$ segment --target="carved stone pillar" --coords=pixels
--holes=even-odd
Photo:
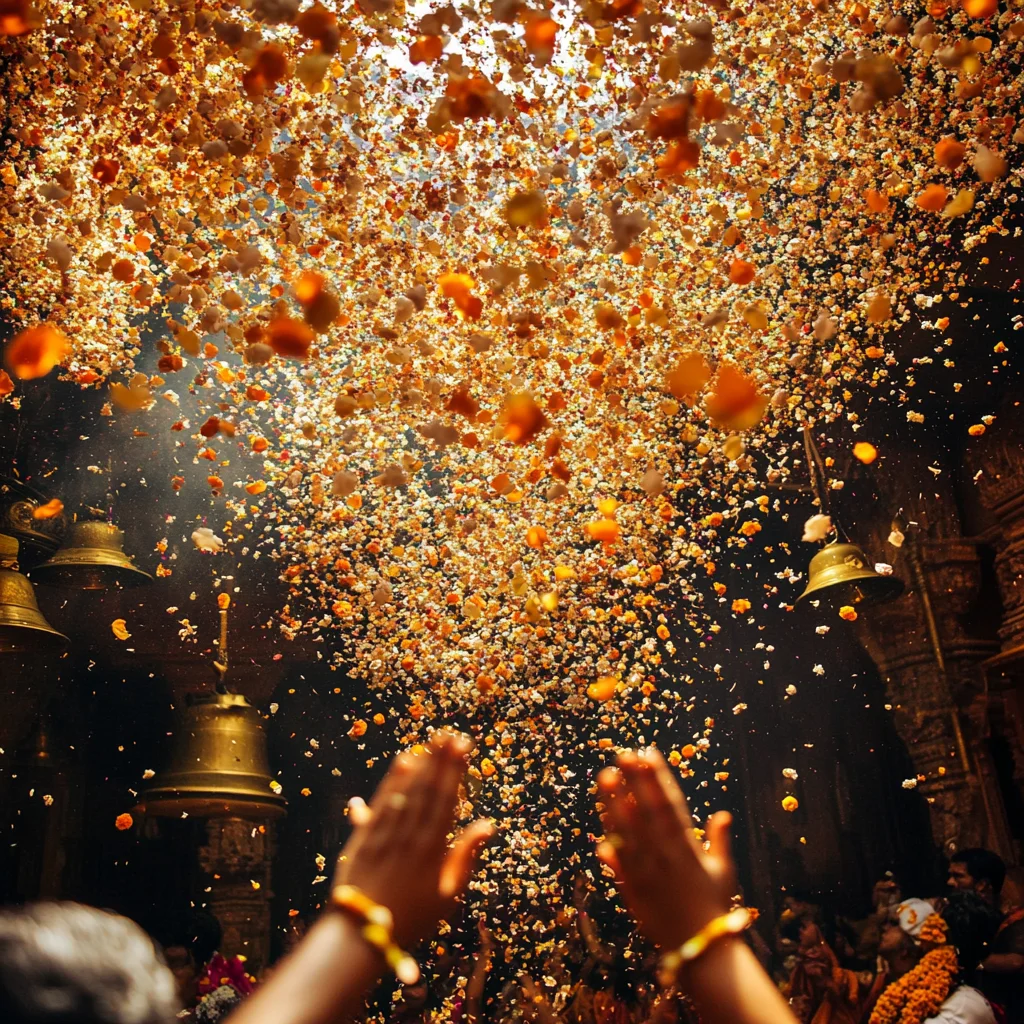
[[[946,851],[980,844],[1003,853],[1010,852],[1006,816],[984,740],[985,731],[979,715],[980,664],[996,650],[995,635],[986,635],[972,614],[981,592],[981,562],[975,542],[962,537],[951,473],[944,461],[945,452],[922,445],[902,451],[889,472],[882,470],[861,477],[873,500],[862,503],[863,515],[855,536],[878,559],[889,561],[908,587],[902,596],[891,603],[864,609],[859,621],[863,641],[885,680],[898,732],[906,744],[919,777],[917,787],[928,802],[935,841]],[[887,543],[891,518],[901,510],[906,523],[906,541],[900,549]]]
[[[880,669],[894,711],[896,728],[908,749],[920,779],[918,788],[928,802],[935,841],[947,850],[983,844],[988,831],[983,801],[963,733],[963,722],[950,682],[970,669],[969,644],[955,624],[957,607],[969,602],[977,587],[978,559],[972,548],[961,546],[958,552],[941,552],[932,546],[921,553],[922,570],[933,594],[945,592],[945,600],[933,600],[933,610],[939,620],[946,671],[941,668],[933,650],[918,587],[908,578],[908,591],[893,603],[865,610],[861,617],[865,645]]]
[[[273,825],[233,818],[211,818],[206,822],[207,844],[199,849],[199,865],[210,878],[209,908],[223,926],[222,953],[226,956],[240,955],[246,958],[248,972],[257,975],[269,964],[271,925],[271,868],[274,850]]]
[[[978,470],[977,483],[982,503],[996,520],[998,531],[995,566],[1004,610],[999,635],[1004,652],[1024,645],[1024,455],[1022,430],[1014,434],[1001,434],[999,442],[993,441],[974,454],[971,461]]]
[[[1013,828],[1014,860],[1019,863],[1024,857],[1024,431],[1019,412],[1013,405],[1007,405],[1001,418],[1001,429],[988,436],[971,454],[970,460],[982,505],[994,520],[995,569],[1003,611],[998,633],[1002,650],[982,666],[983,712],[992,751],[998,766],[1003,796]]]

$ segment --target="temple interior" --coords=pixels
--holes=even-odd
[[[765,967],[802,1021],[888,1024],[876,953],[852,923],[833,967],[866,973],[878,989],[846,1017],[797,1008],[792,923],[813,910],[835,923],[887,919],[877,889],[942,902],[963,851],[990,851],[1007,870],[987,899],[1018,929],[1024,903],[1024,221],[1022,217],[1024,18],[1017,1],[771,3],[517,0],[469,4],[391,0],[128,0],[114,4],[0,0],[0,906],[12,911],[50,900],[107,908],[143,927],[162,955],[178,945],[172,924],[198,909],[219,921],[218,951],[261,983],[337,901],[331,867],[389,766],[467,736],[455,822],[484,818],[494,828],[453,917],[415,950],[435,988],[434,1020],[455,1020],[486,921],[505,951],[486,995],[494,1020],[626,1024],[626,1017],[563,1017],[583,982],[537,966],[570,949],[580,974],[605,971],[642,1024],[658,984],[608,966],[618,953],[648,963],[610,859],[606,771],[652,745],[664,756],[694,815],[692,841],[707,851],[713,811],[732,812],[737,905],[750,907]],[[551,1013],[496,1010],[520,970],[550,978]],[[380,988],[367,1003],[372,1018],[411,1024],[417,1016]],[[588,906],[611,953],[580,925]],[[1024,992],[1024,947],[1010,980]]]

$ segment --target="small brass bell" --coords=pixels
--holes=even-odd
[[[898,578],[877,573],[860,547],[851,543],[834,541],[815,554],[810,563],[806,588],[797,600],[798,605],[812,597],[836,606],[885,602],[896,598],[904,589],[904,583]]]
[[[156,776],[152,785],[144,791],[138,810],[151,815],[180,817],[183,812],[198,817],[236,817],[252,819],[278,818],[285,815],[287,803],[270,774],[265,733],[257,712],[242,695],[227,693],[210,693],[191,697],[175,734],[169,769]]]
[[[49,559],[30,571],[32,579],[40,583],[89,590],[107,589],[115,586],[132,587],[153,581],[151,576],[134,566],[123,550],[124,534],[118,527],[101,520],[81,520],[72,525],[62,547]]]
[[[8,535],[0,534],[0,653],[35,652],[49,650],[63,650],[69,643],[68,638],[50,626],[39,610],[33,586],[30,580],[19,572],[17,567],[18,541]]]

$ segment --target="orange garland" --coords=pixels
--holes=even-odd
[[[916,966],[884,991],[875,1006],[870,1018],[870,1024],[921,1024],[925,1020],[936,1015],[949,995],[959,970],[955,948],[946,944],[947,935],[945,922],[936,914],[932,914],[924,923],[919,938],[922,943],[936,946],[925,954]]]

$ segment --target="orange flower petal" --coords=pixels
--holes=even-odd
[[[48,374],[67,357],[70,351],[70,342],[62,332],[48,324],[42,324],[20,332],[9,344],[5,352],[5,363],[14,376],[23,380],[40,378]]]

